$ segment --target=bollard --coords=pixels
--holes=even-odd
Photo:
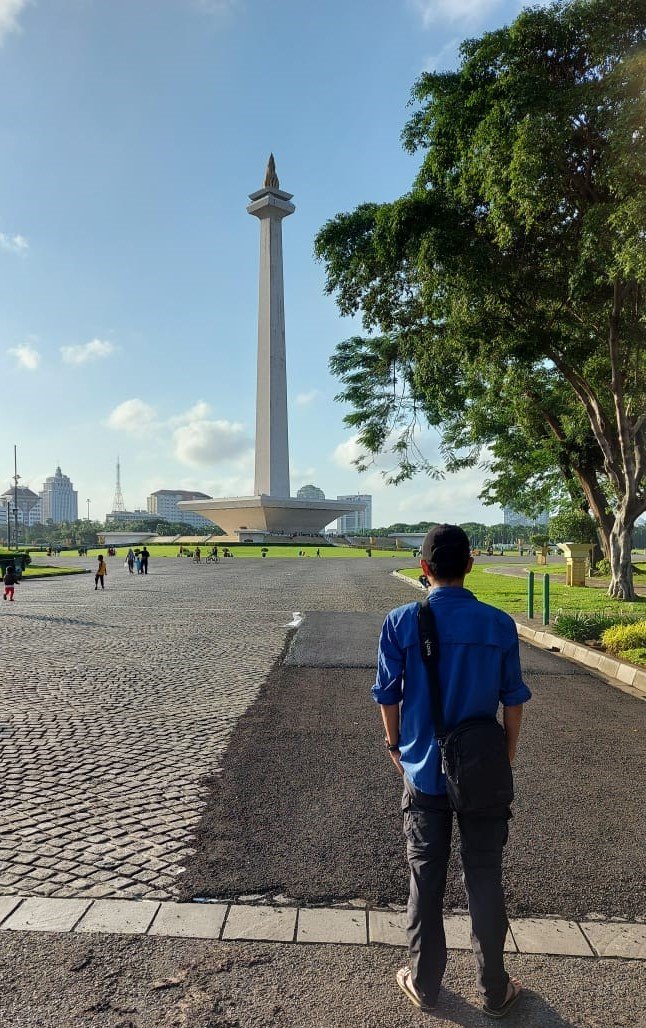
[[[528,619],[533,619],[534,615],[534,571],[529,571],[528,575],[527,592],[528,614]]]
[[[543,625],[549,625],[550,619],[550,583],[549,574],[545,574],[543,584]]]

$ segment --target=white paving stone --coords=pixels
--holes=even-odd
[[[100,932],[112,934],[145,934],[151,924],[160,904],[156,902],[144,900],[140,901],[116,900],[96,900],[77,926],[76,931],[83,932]]]
[[[511,921],[511,930],[520,953],[541,953],[553,955],[593,956],[591,948],[576,922],[556,919],[533,919],[515,919]]]
[[[0,899],[0,924],[11,914],[22,901],[22,897],[18,896],[2,896]]]
[[[227,940],[240,939],[247,939],[286,942],[292,942],[294,938],[297,912],[297,908],[241,905],[231,905],[222,938]]]
[[[383,944],[393,946],[407,946],[405,929],[406,919],[406,914],[397,912],[370,910],[369,915],[369,934],[371,943]]]
[[[452,949],[467,950],[471,950],[471,940],[470,938],[471,926],[470,916],[466,915],[450,915],[444,918],[444,924],[447,948]],[[507,934],[504,948],[505,952],[517,952],[517,948],[510,931]]]
[[[324,908],[308,908],[299,910],[297,942],[314,943],[336,943],[365,945],[367,941],[366,916],[364,911],[358,911]]]
[[[601,957],[618,957],[630,959],[646,959],[646,924],[639,924],[583,922],[581,928],[596,952]]]
[[[32,897],[25,900],[17,910],[3,923],[2,928],[10,930],[67,932],[71,930],[90,905],[90,900]]]
[[[148,933],[149,935],[196,938],[219,938],[227,908],[227,904],[203,904],[164,902],[161,907]]]

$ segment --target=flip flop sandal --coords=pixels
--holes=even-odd
[[[435,1004],[431,1005],[426,1003],[422,1000],[414,989],[410,981],[411,973],[409,967],[403,967],[397,972],[396,977],[397,984],[412,1004],[423,1012],[432,1012],[435,1008]]]
[[[487,1016],[497,1019],[503,1018],[511,1009],[516,1003],[520,997],[522,991],[521,986],[511,983],[513,991],[511,996],[504,1002],[502,1006],[494,1008],[484,1004],[483,1011]]]

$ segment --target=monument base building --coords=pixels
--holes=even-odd
[[[190,508],[218,525],[225,533],[229,541],[242,541],[255,535],[316,535],[321,533],[326,526],[343,515],[355,510],[356,505],[333,500],[313,501],[260,495],[260,496],[191,501]]]

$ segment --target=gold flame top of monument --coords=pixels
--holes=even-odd
[[[279,189],[279,180],[276,172],[275,161],[273,153],[271,153],[268,160],[263,185],[266,188]]]

